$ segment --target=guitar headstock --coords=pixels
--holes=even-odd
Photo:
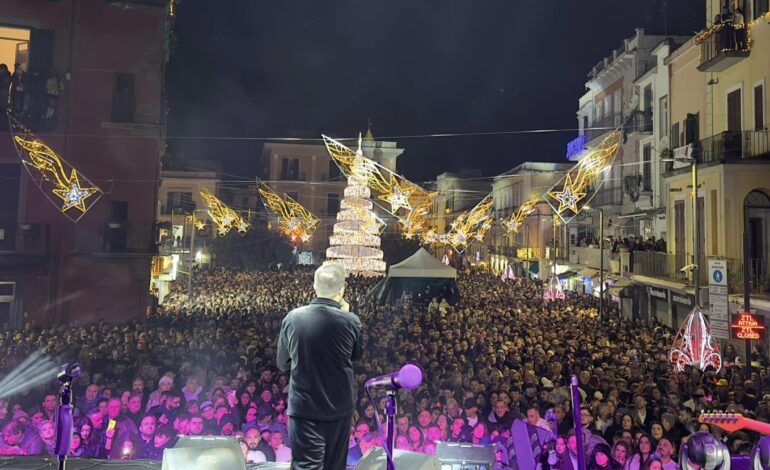
[[[744,428],[746,418],[738,413],[715,412],[717,413],[702,413],[699,417],[699,422],[714,425],[728,432],[734,432]]]

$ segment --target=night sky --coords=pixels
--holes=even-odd
[[[648,33],[689,34],[703,26],[703,0],[441,0],[325,0],[321,1],[185,0],[178,7],[176,28],[177,44],[167,74],[170,151],[190,158],[221,159],[227,172],[250,178],[256,173],[262,142],[258,140],[213,140],[200,137],[320,137],[320,133],[343,137],[365,130],[371,118],[375,137],[451,133],[575,128],[577,102],[591,67],[633,35],[635,27],[643,26]],[[560,133],[470,137],[397,139],[406,151],[399,161],[399,171],[417,182],[433,178],[441,172],[480,167],[486,175],[494,175],[525,161],[564,161],[564,144],[576,135],[575,130]]]

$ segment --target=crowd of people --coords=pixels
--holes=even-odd
[[[2,111],[8,110],[16,117],[26,122],[33,122],[37,124],[53,121],[56,116],[60,94],[64,85],[57,75],[44,75],[36,71],[27,72],[23,64],[15,63],[12,72],[7,64],[0,62],[0,107]]]
[[[746,376],[743,367],[727,360],[723,371],[674,373],[666,359],[674,331],[659,324],[637,324],[625,318],[611,305],[600,320],[595,298],[570,293],[564,301],[544,302],[540,282],[523,278],[505,281],[486,271],[464,270],[457,276],[461,300],[453,305],[427,294],[422,301],[398,306],[378,305],[367,296],[377,279],[349,277],[345,298],[363,323],[364,356],[356,365],[359,398],[351,427],[349,458],[351,464],[383,440],[375,421],[383,415],[384,398],[370,402],[362,389],[366,378],[394,371],[407,362],[417,364],[425,371],[423,385],[413,392],[400,392],[396,448],[432,454],[440,441],[494,444],[501,468],[517,468],[511,428],[517,419],[550,433],[547,445],[532,455],[545,467],[572,470],[578,452],[585,452],[589,469],[676,469],[676,454],[691,432],[707,430],[725,441],[734,454],[748,453],[758,437],[750,432],[727,433],[696,421],[702,410],[732,410],[766,421],[770,418],[770,381],[766,359],[758,356],[754,375]],[[0,374],[6,375],[35,349],[66,362],[78,360],[84,373],[75,385],[75,431],[71,456],[119,459],[156,458],[181,435],[220,435],[237,437],[248,462],[291,460],[291,449],[287,437],[286,399],[289,377],[275,367],[276,340],[283,316],[292,309],[313,299],[312,270],[299,269],[246,272],[216,269],[195,272],[192,299],[188,298],[186,281],[174,286],[156,313],[144,321],[123,324],[63,325],[48,329],[27,325],[22,330],[0,331],[0,347],[7,358]],[[28,390],[0,401],[1,455],[52,454],[55,443],[56,387],[52,382],[48,388]],[[578,376],[582,402],[579,427],[584,434],[584,449],[577,450],[568,383],[572,375]]]

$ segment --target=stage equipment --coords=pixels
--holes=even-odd
[[[209,436],[181,436],[174,448],[166,449],[163,454],[162,470],[246,470],[245,460],[238,441],[233,437]]]
[[[385,450],[380,447],[373,447],[364,455],[355,467],[355,470],[382,470],[386,465],[390,468],[397,468],[400,470],[440,470],[439,460],[434,456],[419,453],[400,450],[395,450],[393,456],[393,460],[398,464],[391,467],[391,463]]]
[[[681,470],[730,470],[731,464],[730,453],[726,446],[718,439],[710,434],[703,432],[699,432],[690,436],[686,444],[682,445],[679,455],[679,462]]]

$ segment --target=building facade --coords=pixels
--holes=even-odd
[[[75,224],[41,192],[21,166],[5,122],[0,123],[0,171],[3,177],[0,228],[0,321],[18,326],[28,320],[47,325],[102,319],[115,322],[138,318],[146,313],[151,260],[156,250],[156,205],[165,131],[164,74],[168,53],[168,39],[173,18],[167,1],[120,2],[73,0],[45,2],[10,0],[3,2],[0,41],[0,61],[8,61],[9,70],[17,69],[25,88],[10,95],[11,112],[73,166],[104,190],[104,196]]]
[[[568,144],[567,159],[578,162],[587,150],[594,148],[612,131],[624,125],[626,134],[612,167],[606,174],[602,187],[593,198],[590,205],[595,208],[602,208],[608,221],[612,221],[607,228],[612,236],[661,236],[665,225],[656,217],[660,214],[659,175],[655,170],[655,140],[660,138],[661,132],[655,133],[655,125],[666,124],[658,119],[663,113],[660,108],[665,106],[667,82],[667,66],[663,62],[667,52],[675,45],[686,42],[687,37],[670,37],[645,34],[644,29],[637,28],[633,36],[624,40],[623,45],[593,67],[588,76],[585,94],[580,97],[577,115],[579,135]]]
[[[528,271],[533,275],[542,276],[547,275],[550,263],[545,260],[556,258],[554,253],[561,250],[566,243],[567,232],[563,226],[557,227],[556,238],[554,238],[554,212],[547,202],[541,200],[537,205],[534,213],[525,219],[516,234],[507,234],[500,222],[512,214],[532,197],[541,195],[560,180],[573,164],[566,163],[526,162],[494,178],[492,188],[496,221],[486,238],[489,254],[490,264],[493,270],[500,271],[512,264],[520,274]],[[556,240],[556,251],[553,248]]]

